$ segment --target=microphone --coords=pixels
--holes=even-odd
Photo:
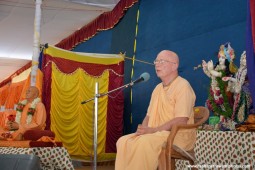
[[[131,82],[131,85],[133,85],[140,82],[145,81],[145,82],[149,80],[150,78],[150,74],[146,72],[144,73],[142,73],[139,78],[134,81]]]

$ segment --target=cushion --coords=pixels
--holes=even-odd
[[[29,146],[32,147],[62,147],[63,146],[62,142],[54,142],[56,143],[49,142],[35,141],[30,141]]]
[[[25,132],[23,136],[24,140],[27,140],[36,141],[42,137],[42,136],[46,136],[55,138],[55,133],[49,130],[29,130]]]

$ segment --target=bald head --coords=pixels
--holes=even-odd
[[[26,92],[26,96],[27,100],[31,100],[31,101],[38,97],[39,96],[39,92],[38,88],[34,86],[30,86],[27,90]]]
[[[162,80],[163,84],[168,84],[170,81],[178,76],[179,56],[175,52],[168,50],[162,50],[157,56],[156,60],[154,61],[156,73],[158,77]]]
[[[169,50],[165,50],[161,51],[158,55],[158,56],[162,56],[166,59],[177,64],[178,67],[179,65],[179,59],[178,55],[174,52]]]

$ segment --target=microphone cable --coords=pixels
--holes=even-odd
[[[155,66],[154,65],[154,63],[152,63],[145,61],[131,58],[124,56],[125,59],[128,59],[134,61],[140,62],[146,64]]]

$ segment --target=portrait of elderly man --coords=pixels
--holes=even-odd
[[[9,139],[12,140],[22,140],[23,138],[23,134],[28,130],[42,130],[45,128],[46,124],[46,112],[44,104],[43,104],[38,96],[39,96],[39,92],[38,88],[34,86],[31,86],[27,89],[26,94],[26,99],[18,103],[16,110],[16,114],[11,114],[7,116],[6,124],[5,127],[1,127],[0,132],[0,139],[3,140]]]

